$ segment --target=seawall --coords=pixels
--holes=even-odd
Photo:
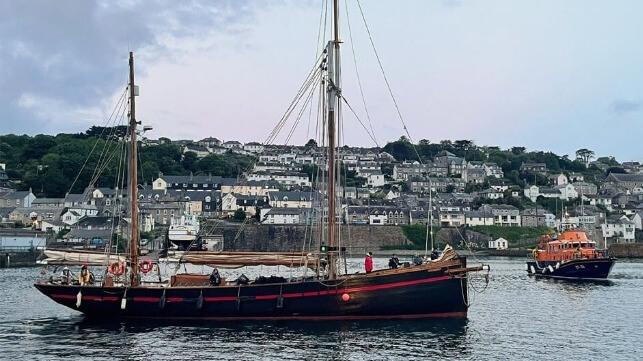
[[[247,225],[243,227],[235,225],[227,225],[212,233],[224,235],[224,251],[291,252],[300,252],[304,250],[317,250],[320,238],[320,228],[295,225],[291,226],[281,225]],[[361,252],[371,250],[377,250],[383,246],[401,246],[411,244],[402,231],[401,227],[395,226],[373,226],[365,225],[361,226],[341,227],[341,245],[348,248],[348,251]]]
[[[19,267],[34,266],[37,258],[41,251],[27,251],[25,252],[0,252],[0,268],[10,268]]]
[[[610,255],[619,258],[643,258],[643,243],[631,243],[629,244],[613,244],[609,246],[608,250]]]

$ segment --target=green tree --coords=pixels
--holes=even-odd
[[[198,162],[198,157],[196,153],[191,151],[189,151],[184,153],[183,158],[181,162],[181,164],[185,170],[194,173],[198,170],[197,164]]]
[[[239,208],[234,212],[233,217],[234,220],[240,222],[245,220],[246,218],[246,214],[243,210]]]
[[[594,157],[595,153],[594,152],[590,150],[585,148],[581,148],[576,151],[576,155],[577,159],[578,159],[585,163],[586,167],[588,165],[590,160]]]

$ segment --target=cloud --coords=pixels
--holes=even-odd
[[[127,82],[127,50],[140,52],[145,56],[146,64],[170,59],[175,46],[184,42],[197,43],[213,32],[235,35],[243,33],[243,27],[237,26],[252,18],[255,9],[245,1],[183,1],[179,2],[123,0],[119,1],[42,1],[0,1],[0,110],[1,132],[25,132],[36,133],[51,127],[55,132],[72,127],[80,130],[96,121],[103,112],[102,103]],[[78,117],[71,119],[67,118],[67,126],[60,127],[65,117]]]
[[[637,112],[642,109],[643,102],[639,102],[622,99],[614,100],[610,106],[610,110],[617,115],[621,116],[626,115],[630,113]]]

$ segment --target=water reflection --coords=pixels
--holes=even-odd
[[[66,319],[49,319],[31,320],[25,324],[34,341],[30,346],[44,357],[96,357],[107,351],[113,357],[135,359],[153,356],[157,359],[169,358],[182,359],[181,350],[199,354],[216,352],[217,358],[224,359],[252,358],[307,359],[323,357],[333,359],[388,359],[392,357],[415,358],[434,357],[449,358],[470,355],[467,333],[469,325],[467,320],[458,319],[349,322],[295,322],[287,321],[275,323],[233,322],[218,323],[210,322],[155,322],[135,323],[95,321],[81,317]],[[86,346],[91,341],[91,347]]]

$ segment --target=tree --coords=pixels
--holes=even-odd
[[[589,165],[589,161],[593,158],[595,154],[594,152],[590,150],[585,148],[581,148],[576,151],[576,158],[584,162],[586,166]]]
[[[316,148],[318,147],[318,143],[313,139],[309,139],[307,143],[305,144],[305,148]]]
[[[454,148],[458,149],[463,150],[465,151],[474,146],[474,142],[470,140],[456,140],[454,143]]]
[[[511,148],[511,153],[515,155],[519,155],[524,153],[526,149],[527,148],[519,146],[515,146]]]
[[[403,135],[399,138],[398,142],[409,143],[410,143],[410,142],[409,138],[404,135]]]
[[[441,139],[440,144],[445,150],[454,148],[453,147],[453,143],[449,140],[442,140]]]
[[[403,136],[400,140],[393,142],[385,144],[387,145],[382,149],[386,152],[392,155],[395,159],[399,161],[408,160],[418,160],[417,154],[415,152],[411,143]],[[406,140],[401,139],[405,138]]]
[[[599,162],[609,166],[616,166],[620,165],[613,156],[603,156],[605,157],[600,157],[596,160]]]
[[[426,139],[421,139],[418,143],[418,145],[422,146],[426,146],[430,145],[430,141]]]
[[[191,151],[189,151],[184,153],[182,162],[181,163],[184,169],[191,172],[195,172],[197,171],[197,167],[198,157],[196,153]]]
[[[240,208],[236,210],[233,215],[233,219],[240,222],[245,220],[246,218],[246,213]]]

